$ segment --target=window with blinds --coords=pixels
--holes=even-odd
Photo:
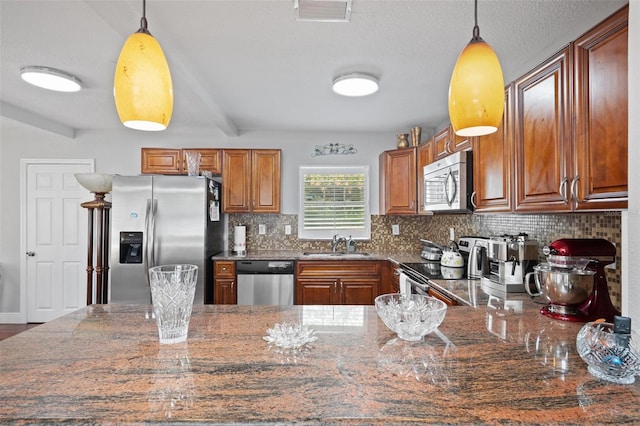
[[[322,167],[300,166],[300,208],[298,232],[301,239],[331,239],[335,234],[356,239],[370,239],[369,186],[368,166],[330,167]]]

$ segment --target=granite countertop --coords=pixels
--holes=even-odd
[[[306,253],[298,250],[262,250],[260,251],[251,251],[243,256],[236,255],[232,252],[228,251],[223,252],[212,257],[213,260],[338,260],[389,260],[396,263],[401,262],[418,262],[423,261],[419,254],[411,252],[394,252],[366,251],[367,256],[333,256],[329,254],[326,256],[308,256],[303,254]],[[309,250],[309,252],[314,252],[314,250]]]
[[[451,307],[439,329],[417,344],[401,341],[381,323],[373,306],[257,306],[205,305],[195,306],[187,343],[160,346],[149,305],[92,305],[61,318],[36,327],[0,342],[0,423],[161,423],[224,423],[387,424],[394,423],[479,424],[640,424],[640,381],[630,385],[611,384],[592,377],[576,352],[575,337],[582,324],[552,320],[538,313],[539,306],[524,298],[520,310],[507,309],[502,305]],[[299,354],[279,352],[262,340],[267,328],[284,321],[299,320],[318,331],[318,340]]]

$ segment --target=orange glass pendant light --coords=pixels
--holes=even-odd
[[[450,83],[448,105],[451,124],[456,134],[460,136],[479,136],[494,133],[501,124],[504,106],[504,80],[500,64],[496,54],[488,44],[480,37],[477,22],[477,0],[475,0],[475,22],[472,39],[459,56],[453,71]]]
[[[151,131],[165,130],[169,124],[173,110],[173,92],[171,76],[167,61],[160,45],[147,29],[146,10],[146,0],[143,0],[143,12],[140,29],[128,37],[121,51],[116,67],[114,82],[114,93],[116,108],[121,122],[127,127],[138,130]]]

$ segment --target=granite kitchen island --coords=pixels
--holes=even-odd
[[[379,319],[373,306],[252,306],[208,305],[195,307],[186,344],[160,345],[149,305],[93,305],[0,342],[0,424],[38,424],[60,422],[84,424],[170,423],[363,424],[427,423],[442,424],[640,424],[640,384],[620,385],[603,382],[591,376],[575,349],[575,337],[582,324],[551,320],[538,313],[539,306],[524,298],[519,310],[509,304],[475,308],[464,306],[449,308],[441,328],[418,343],[401,342]],[[301,321],[317,331],[318,339],[301,353],[279,352],[261,338],[276,322]]]

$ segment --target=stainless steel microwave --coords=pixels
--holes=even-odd
[[[439,212],[468,212],[472,210],[471,197],[473,190],[472,151],[460,151],[425,166],[423,170],[424,186],[424,211]]]

